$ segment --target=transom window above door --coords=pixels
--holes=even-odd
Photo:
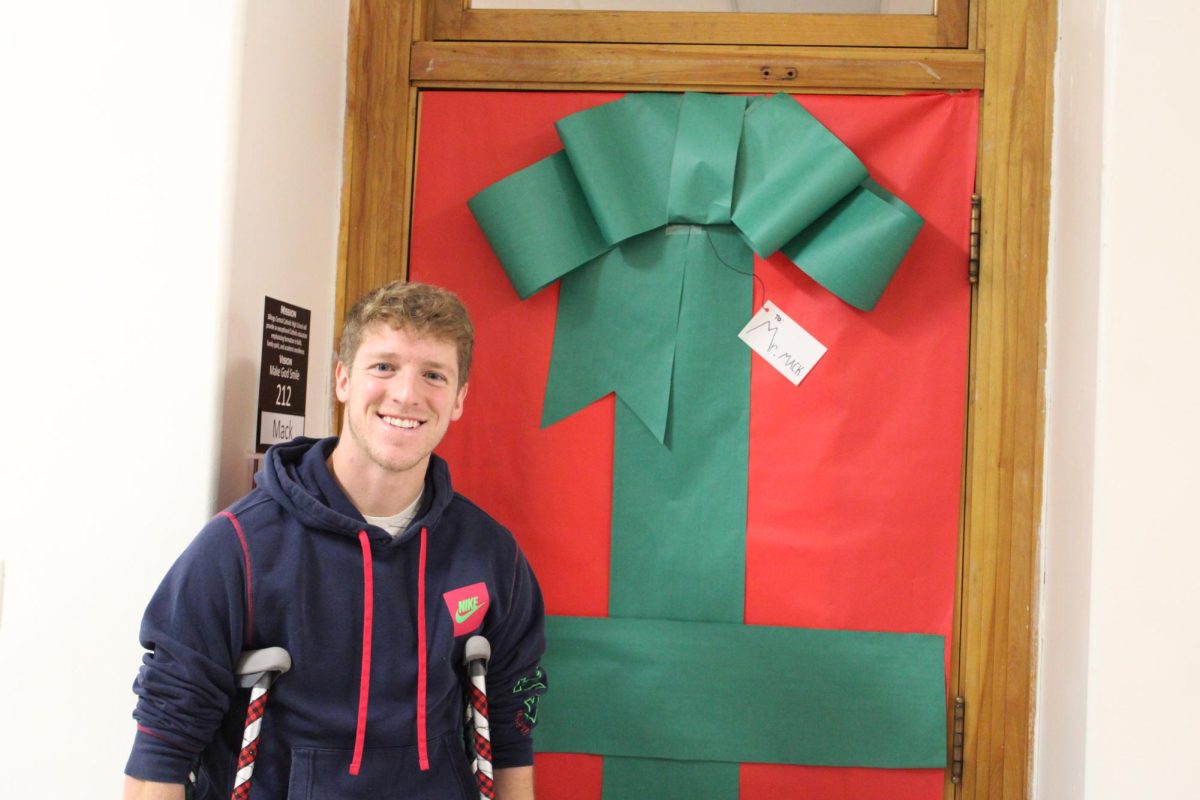
[[[428,28],[433,40],[472,41],[683,44],[968,48],[970,0],[432,0]]]
[[[531,9],[554,10],[695,12],[760,13],[886,14],[911,14],[932,15],[935,10],[934,0],[471,0],[471,9]]]

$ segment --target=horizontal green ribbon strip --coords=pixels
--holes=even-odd
[[[696,800],[737,800],[740,788],[740,772],[737,764],[671,761],[658,759],[609,757],[603,762],[602,797],[606,800]]]
[[[936,768],[945,766],[945,716],[944,641],[940,636],[611,618],[549,617],[545,629],[549,646],[543,662],[554,681],[553,700],[541,706],[536,748],[544,752],[576,752],[670,760],[902,768]]]

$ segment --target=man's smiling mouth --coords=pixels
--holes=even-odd
[[[404,429],[415,429],[424,423],[414,419],[393,417],[380,415],[380,418],[386,423],[394,427]]]

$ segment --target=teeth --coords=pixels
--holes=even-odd
[[[422,423],[417,420],[383,416],[382,419],[391,426],[406,429],[412,429],[417,427]]]

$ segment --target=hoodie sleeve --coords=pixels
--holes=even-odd
[[[239,538],[228,519],[220,516],[211,520],[171,568],[150,601],[141,624],[140,643],[148,651],[132,688],[139,698],[133,715],[137,721],[137,733],[125,772],[134,778],[171,783],[185,783],[193,760],[212,740],[234,693],[233,665],[240,654],[246,622],[246,566]]]
[[[533,763],[533,743],[531,733],[537,721],[537,702],[547,689],[546,675],[539,663],[545,649],[543,599],[533,571],[522,553],[517,549],[511,593],[506,615],[491,630],[492,655],[488,670],[488,695],[493,763],[496,768],[526,766]]]

